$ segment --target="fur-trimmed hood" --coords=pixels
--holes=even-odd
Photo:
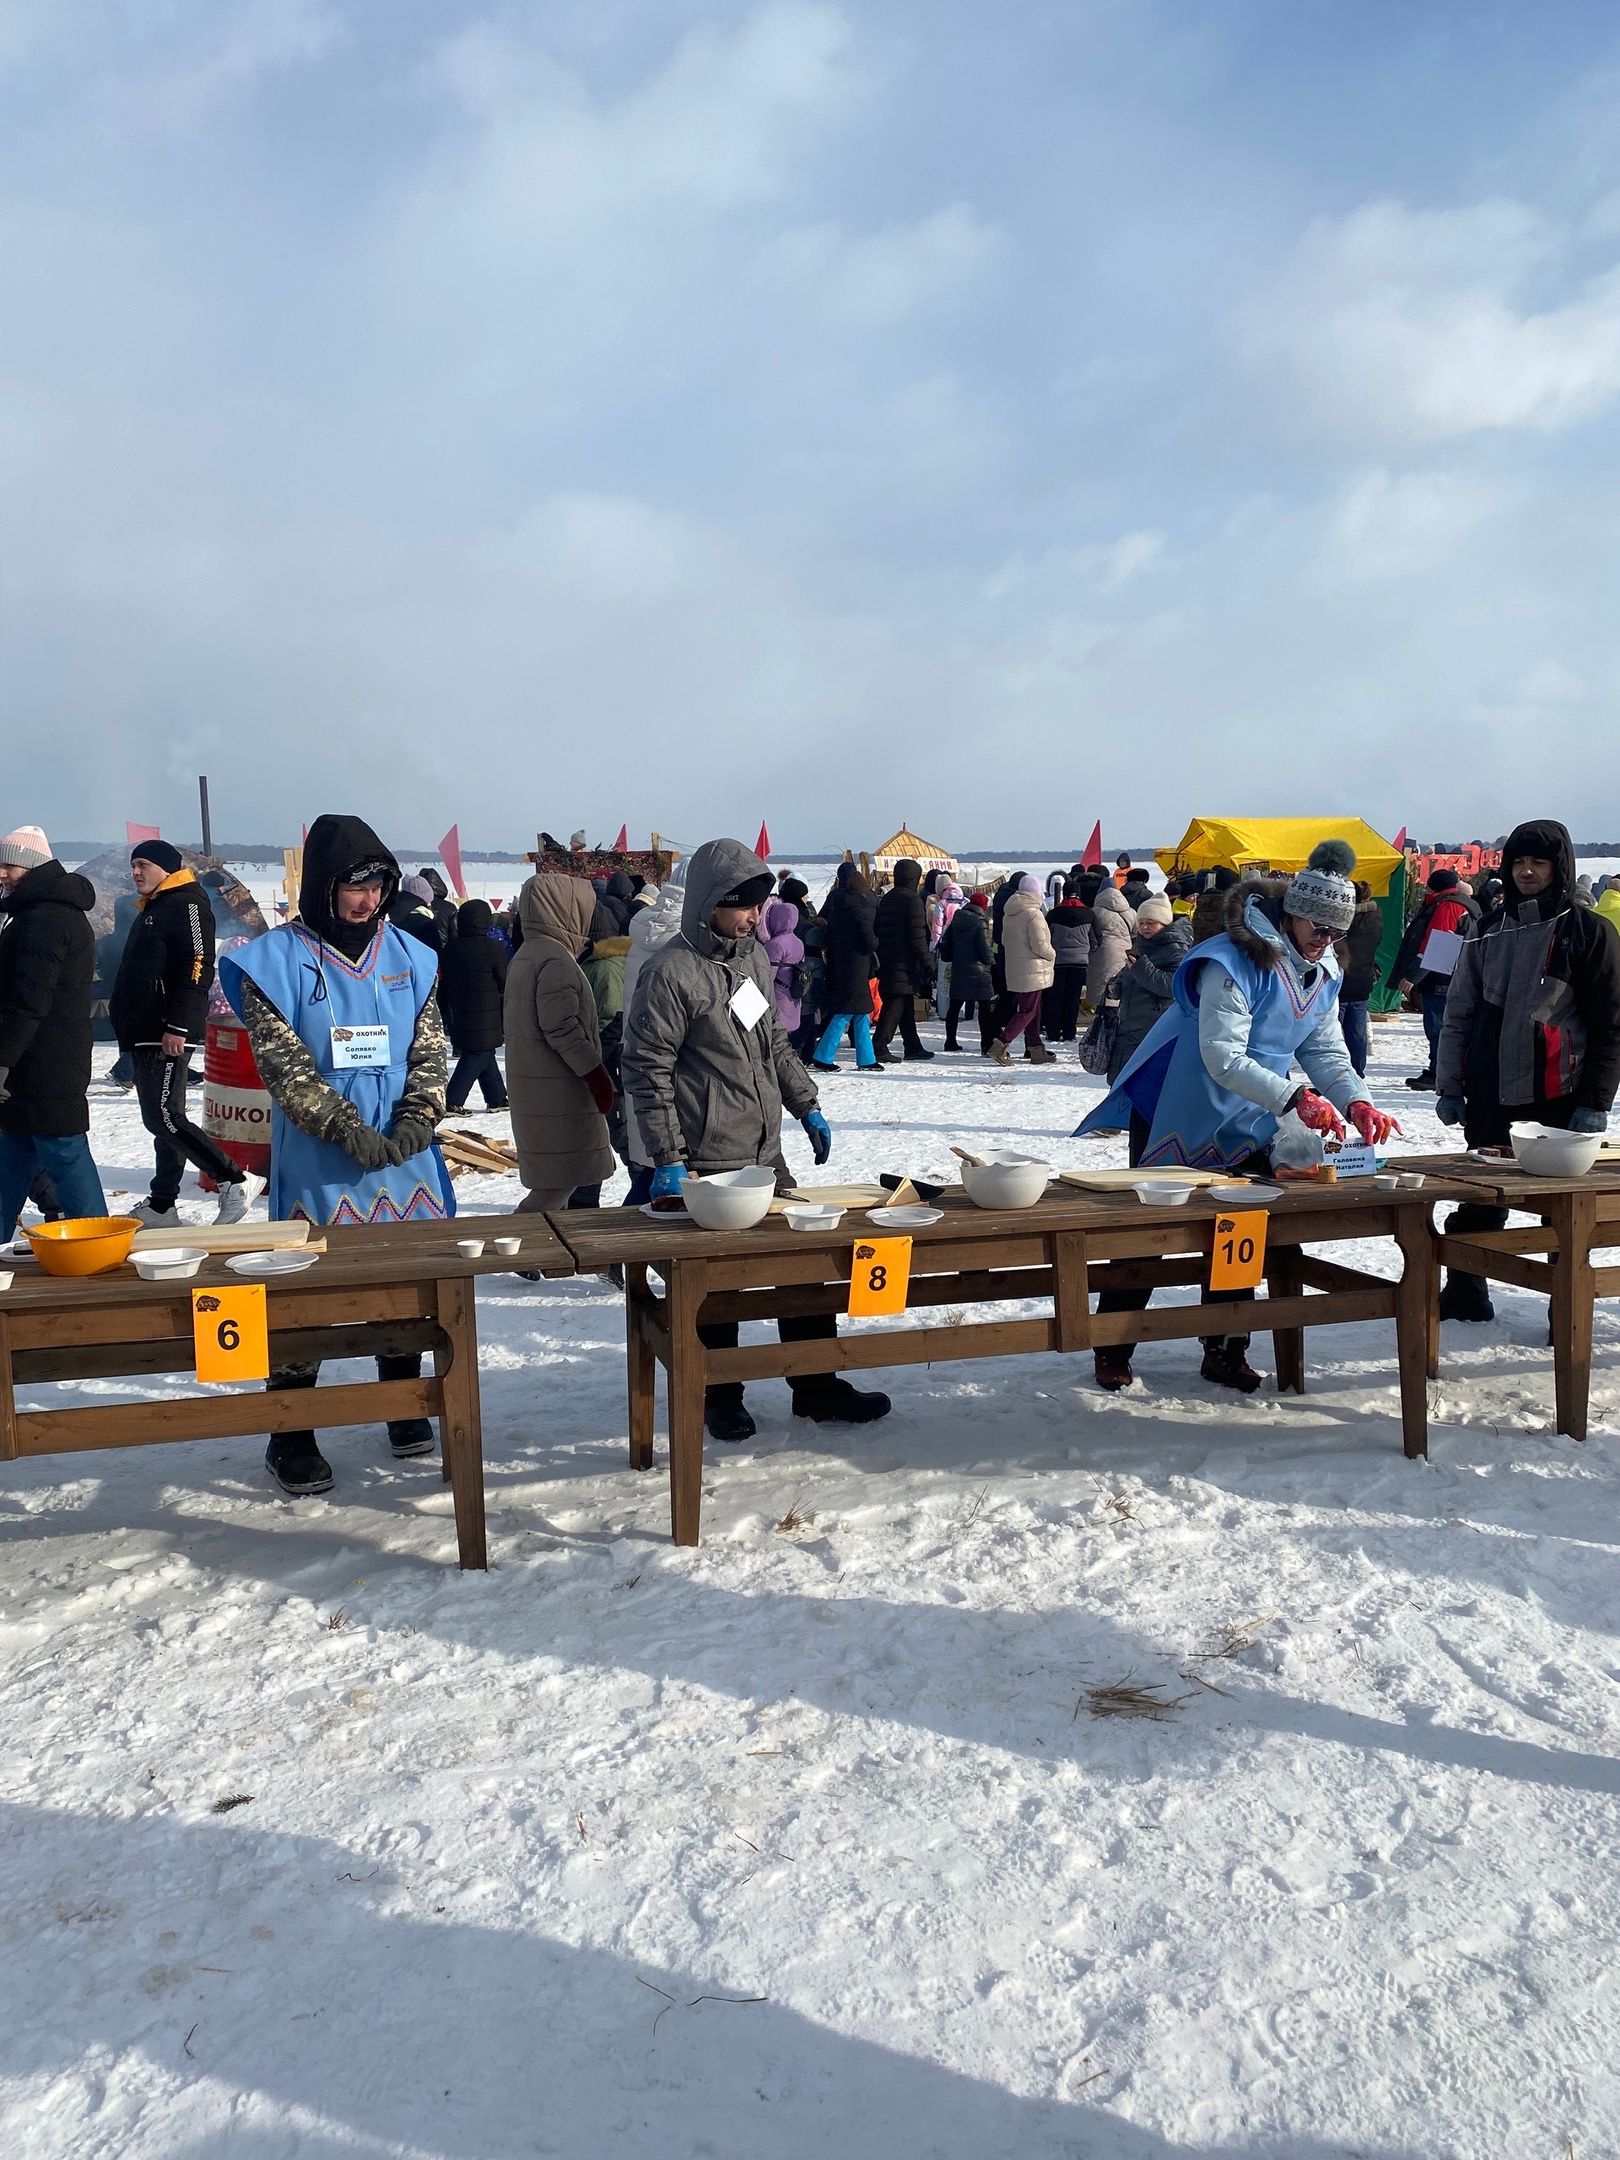
[[[1343,971],[1331,944],[1319,962],[1307,964],[1287,939],[1283,929],[1284,899],[1290,880],[1286,877],[1272,877],[1241,882],[1224,895],[1224,932],[1240,952],[1263,970],[1272,971],[1287,959],[1303,982],[1317,967],[1335,975]]]

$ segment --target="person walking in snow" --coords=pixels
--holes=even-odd
[[[1081,884],[1072,878],[1064,883],[1060,898],[1045,917],[1053,949],[1054,972],[1052,984],[1044,1003],[1045,1034],[1048,1040],[1074,1041],[1077,1037],[1079,1014],[1084,994],[1091,939],[1091,913],[1081,896]]]
[[[1423,1073],[1408,1078],[1406,1085],[1415,1091],[1427,1092],[1435,1087],[1435,1061],[1456,954],[1461,942],[1474,934],[1480,911],[1472,895],[1460,889],[1456,869],[1440,865],[1428,877],[1426,898],[1407,926],[1392,966],[1392,978],[1402,996],[1417,987],[1429,1056]]]
[[[678,1200],[684,1175],[767,1165],[774,1171],[779,1192],[795,1182],[780,1149],[783,1109],[803,1124],[817,1166],[828,1160],[833,1140],[812,1080],[788,1041],[773,998],[769,962],[754,933],[775,878],[761,858],[735,839],[717,839],[698,847],[688,864],[681,934],[643,960],[626,1024],[622,1070],[638,1128],[656,1166],[651,1201]],[[840,1374],[808,1373],[791,1381],[793,1413],[820,1422],[866,1423],[889,1412],[887,1395],[857,1391]],[[756,1431],[739,1381],[709,1386],[705,1402],[705,1427],[716,1440],[741,1442]],[[777,1323],[782,1341],[823,1341],[837,1336],[835,1316],[816,1314]],[[698,1333],[709,1348],[736,1347],[737,1324],[702,1324]]]
[[[1156,1022],[1172,1004],[1175,973],[1191,945],[1191,923],[1188,917],[1175,917],[1167,897],[1149,894],[1137,912],[1137,926],[1132,946],[1118,978],[1119,992],[1117,1030],[1106,1074],[1112,1086]]]
[[[243,1221],[249,1206],[265,1188],[265,1179],[245,1173],[206,1132],[189,1121],[186,1110],[186,1073],[190,1049],[205,1039],[209,995],[215,976],[215,922],[208,894],[171,844],[158,839],[137,843],[130,856],[139,912],[125,942],[110,1000],[109,1017],[121,1052],[131,1055],[142,1123],[154,1142],[155,1167],[149,1195],[131,1210],[145,1225],[171,1228],[178,1225],[177,1199],[187,1163],[212,1178],[219,1189],[217,1224]]]
[[[836,1056],[846,1028],[852,1033],[857,1070],[868,1073],[884,1071],[874,1048],[871,1027],[871,979],[877,962],[877,940],[866,878],[851,864],[842,864],[826,909],[826,1021],[812,1061],[814,1071],[827,1075],[837,1071]]]
[[[1037,877],[1021,875],[1004,911],[1002,927],[1002,964],[1013,1011],[990,1047],[991,1061],[1004,1066],[1010,1063],[1010,1045],[1022,1035],[1026,1036],[1026,1055],[1031,1062],[1050,1063],[1054,1059],[1040,1038],[1041,994],[1051,986],[1054,970],[1053,946],[1042,907],[1042,886]]]
[[[615,1168],[608,1123],[616,1093],[603,1057],[597,1002],[581,964],[598,899],[588,881],[562,873],[539,872],[526,882],[518,898],[524,937],[507,974],[504,997],[504,1026],[513,1138],[525,1195],[518,1212],[549,1212],[566,1208],[579,1188],[597,1189]],[[582,1196],[581,1204],[596,1204],[596,1189]]]
[[[88,1141],[92,1030],[90,1007],[95,968],[95,940],[87,917],[97,898],[91,881],[62,867],[39,826],[20,826],[0,837],[0,1240],[12,1237],[20,1210],[42,1171],[51,1180],[58,1209],[73,1219],[106,1216],[106,1202]]]
[[[922,867],[912,859],[901,859],[895,863],[893,888],[878,901],[874,916],[882,1006],[875,1037],[875,1052],[880,1064],[901,1063],[890,1048],[897,1027],[902,1037],[905,1061],[930,1060],[935,1053],[924,1046],[918,1033],[915,1012],[916,999],[929,993],[934,978],[934,960],[929,943],[926,909],[919,891]]]
[[[1437,1116],[1474,1147],[1508,1148],[1512,1124],[1524,1120],[1575,1132],[1603,1133],[1620,1086],[1620,930],[1600,912],[1575,901],[1575,855],[1567,828],[1551,819],[1518,825],[1503,847],[1501,870],[1510,899],[1500,919],[1485,933],[1464,943],[1451,978],[1436,1058]],[[1485,1321],[1495,1317],[1486,1279],[1450,1269],[1438,1305],[1442,1319]],[[1508,1211],[1465,1202],[1448,1217],[1444,1228],[1455,1235],[1504,1228]]]
[[[1090,937],[1084,1005],[1088,1011],[1100,1010],[1127,959],[1136,927],[1136,915],[1122,892],[1104,880],[1090,897]]]
[[[799,931],[800,914],[797,906],[785,898],[771,897],[763,903],[756,935],[770,964],[774,997],[779,1019],[791,1039],[802,1021],[798,983],[806,952]]]
[[[476,1081],[488,1110],[505,1108],[509,1098],[497,1055],[504,1042],[503,998],[510,961],[507,944],[490,936],[493,913],[487,901],[464,901],[457,912],[456,932],[440,956],[438,1001],[457,1061],[447,1088],[445,1111],[459,1113],[464,1109]]]
[[[434,990],[438,967],[433,951],[389,922],[387,909],[399,886],[399,865],[368,825],[358,817],[324,814],[311,824],[305,843],[298,918],[219,957],[220,986],[248,1034],[261,1082],[273,1100],[269,1209],[272,1220],[304,1220],[314,1225],[446,1219],[456,1213],[452,1186],[433,1136],[444,1110],[448,1048]],[[311,1428],[274,1433],[266,1452],[266,1468],[285,1492],[296,1495],[326,1491],[334,1479]],[[434,1432],[426,1416],[387,1422],[390,1449],[397,1459],[431,1452]],[[288,1363],[271,1370],[270,1392],[315,1388],[318,1363]],[[420,1353],[377,1357],[382,1380],[419,1378]]]
[[[946,1013],[945,1051],[956,1054],[962,1049],[957,1038],[958,1020],[966,1008],[976,1015],[981,1038],[981,1056],[989,1056],[995,1033],[995,993],[993,981],[988,894],[975,890],[966,906],[957,908],[941,939],[937,956],[949,967],[950,995]]]
[[[1372,1104],[1346,1053],[1336,1009],[1341,980],[1332,940],[1348,929],[1355,911],[1354,850],[1338,839],[1321,842],[1294,877],[1236,886],[1230,892],[1226,931],[1191,947],[1174,975],[1173,1002],[1120,1071],[1107,1097],[1080,1123],[1075,1136],[1128,1129],[1133,1163],[1269,1172],[1284,1118],[1315,1136],[1344,1137],[1346,1117],[1368,1144],[1378,1144],[1400,1128]],[[1247,1394],[1260,1385],[1260,1375],[1247,1365],[1248,1335],[1204,1337],[1203,1377]],[[1130,1386],[1132,1345],[1101,1347],[1094,1352],[1096,1379],[1110,1391]],[[1104,1291],[1099,1312],[1141,1310],[1149,1303],[1150,1291]],[[1291,1077],[1296,1059],[1306,1076],[1304,1085]]]

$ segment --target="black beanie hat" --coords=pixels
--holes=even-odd
[[[1459,880],[1457,871],[1452,867],[1440,866],[1432,870],[1427,880],[1427,889],[1432,892],[1452,891],[1458,886]]]
[[[144,859],[163,869],[166,874],[172,875],[184,866],[179,850],[171,844],[159,839],[150,839],[136,844],[131,851],[131,863]]]
[[[776,883],[775,873],[765,872],[743,881],[723,895],[716,905],[731,908],[745,908],[762,903],[770,894]]]

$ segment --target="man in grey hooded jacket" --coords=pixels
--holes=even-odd
[[[638,972],[624,1028],[621,1077],[642,1142],[655,1167],[653,1198],[676,1196],[684,1169],[703,1174],[763,1164],[775,1170],[780,1191],[794,1182],[780,1151],[783,1104],[806,1128],[818,1166],[831,1151],[831,1133],[818,1108],[817,1091],[777,1017],[770,961],[753,933],[775,880],[766,863],[740,842],[720,838],[697,848],[687,868],[680,934],[648,955]],[[792,1381],[793,1412],[819,1421],[867,1422],[888,1413],[887,1395],[858,1391],[840,1375],[821,1372]],[[741,1382],[708,1387],[704,1421],[711,1438],[745,1440],[757,1429],[745,1406]],[[782,1341],[803,1341],[836,1336],[836,1320],[828,1314],[778,1322]],[[735,1323],[705,1325],[699,1332],[709,1348],[736,1347]]]

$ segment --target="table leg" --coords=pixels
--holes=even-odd
[[[1575,1193],[1551,1197],[1545,1204],[1557,1239],[1551,1307],[1555,1378],[1556,1430],[1583,1442],[1587,1434],[1593,1328],[1594,1283],[1590,1255],[1596,1230],[1596,1195]]]
[[[1305,1393],[1304,1328],[1273,1329],[1273,1351],[1278,1392]],[[1265,1257],[1268,1294],[1274,1298],[1299,1296],[1303,1290],[1299,1248],[1295,1246],[1268,1246]]]
[[[644,1471],[653,1467],[656,1359],[643,1324],[643,1305],[649,1294],[646,1264],[631,1263],[626,1269],[626,1333],[628,1396],[629,1458],[631,1468]]]
[[[1427,1390],[1438,1327],[1438,1266],[1428,1207],[1407,1207],[1395,1209],[1396,1239],[1403,1256],[1403,1273],[1397,1288],[1397,1347],[1404,1453],[1408,1459],[1427,1458]]]
[[[14,1389],[11,1356],[11,1334],[9,1317],[0,1311],[0,1460],[15,1460],[18,1452],[15,1418]]]
[[[435,1370],[442,1386],[441,1446],[451,1471],[460,1565],[465,1569],[487,1569],[484,1479],[474,1289],[472,1279],[456,1278],[437,1282],[438,1322],[448,1339],[446,1348],[434,1352]]]
[[[1048,1253],[1053,1274],[1054,1316],[1057,1351],[1064,1353],[1083,1352],[1091,1347],[1091,1327],[1087,1243],[1084,1232],[1054,1233],[1048,1240]]]
[[[704,1433],[706,1352],[697,1334],[697,1316],[706,1294],[707,1267],[700,1259],[672,1260],[667,1280],[670,1350],[668,1386],[672,1535],[676,1544],[695,1546],[700,1542]]]

